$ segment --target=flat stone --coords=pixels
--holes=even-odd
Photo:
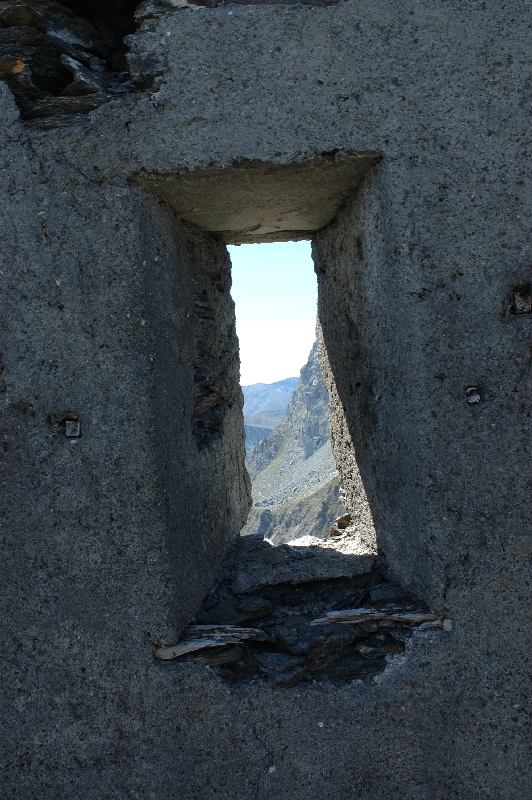
[[[72,83],[67,86],[63,93],[66,96],[82,96],[102,91],[103,87],[102,83],[99,77],[70,56],[63,54],[60,58],[61,63],[72,75],[74,79]]]
[[[309,674],[303,665],[284,673],[273,673],[270,677],[268,682],[273,685],[289,687],[309,678]]]
[[[109,95],[101,92],[78,97],[51,97],[40,100],[33,105],[32,108],[25,109],[23,115],[25,119],[38,119],[52,116],[69,115],[85,113],[92,111],[113,98]]]
[[[268,672],[273,670],[278,673],[284,673],[297,667],[304,663],[304,659],[300,657],[295,656],[282,653],[272,652],[264,652],[259,654],[255,654],[255,661]]]
[[[249,620],[255,619],[266,615],[272,610],[273,606],[272,602],[264,598],[253,596],[247,596],[242,598],[234,597],[221,598],[220,600],[208,608],[198,613],[197,619],[203,623],[216,624],[224,624],[239,625]]]
[[[292,547],[288,545],[273,546],[266,541],[250,536],[240,538],[230,557],[226,560],[225,569],[229,574],[232,590],[236,593],[253,591],[263,586],[285,583],[297,584],[314,580],[324,580],[333,578],[352,577],[370,572],[374,564],[374,555],[345,555],[337,553],[333,549],[316,546],[308,547]]]
[[[245,651],[243,647],[239,645],[208,649],[191,654],[191,658],[195,663],[207,665],[213,667],[236,663],[245,656]]]
[[[357,639],[368,635],[366,630],[359,631],[353,626],[326,626],[312,627],[307,620],[296,617],[288,619],[285,623],[274,627],[272,632],[278,642],[290,653],[297,655],[303,654],[313,659],[317,659],[330,652],[335,651],[344,646],[353,642]]]

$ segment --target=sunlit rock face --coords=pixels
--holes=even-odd
[[[331,450],[329,436],[329,397],[325,387],[318,359],[318,349],[315,343],[282,419],[276,428],[258,443],[246,462],[252,481],[253,507],[242,535],[260,533],[276,544],[304,536],[322,539],[328,537],[335,518],[345,510],[340,499],[340,487],[336,467]]]

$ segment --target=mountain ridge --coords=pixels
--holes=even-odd
[[[285,410],[299,381],[299,376],[297,377],[291,377],[268,384],[264,383],[256,383],[241,387],[244,395],[244,414],[256,414],[264,411]]]

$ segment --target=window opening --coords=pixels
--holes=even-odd
[[[328,426],[329,402],[319,363],[316,338],[317,285],[312,263],[310,241],[230,247],[233,281],[232,295],[235,301],[237,333],[240,344],[241,380],[244,396],[244,419],[246,435],[247,465],[252,481],[253,508],[243,534],[252,535],[259,531],[275,545],[298,539],[328,538],[335,519],[344,512],[340,501],[338,475],[331,449]]]
[[[234,246],[229,248],[233,266],[233,297],[236,303],[236,324],[240,343],[247,467],[252,481],[253,507],[235,547],[225,560],[218,580],[176,646],[159,648],[155,653],[160,660],[192,661],[213,668],[220,678],[236,685],[266,681],[273,687],[290,687],[302,681],[329,681],[335,684],[368,681],[383,671],[389,659],[401,653],[416,627],[442,627],[443,621],[405,591],[391,576],[385,560],[361,541],[344,504],[328,432],[329,399],[319,363],[319,346],[315,336],[317,294],[309,241]]]

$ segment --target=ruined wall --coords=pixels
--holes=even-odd
[[[472,798],[518,800],[530,795],[529,672],[523,656],[531,646],[526,610],[530,583],[529,467],[530,299],[530,9],[525,3],[407,3],[350,1],[329,7],[235,5],[193,10],[158,2],[130,41],[131,92],[109,98],[95,111],[21,121],[13,98],[1,83],[3,272],[8,312],[2,319],[6,481],[2,535],[5,559],[2,701],[4,797],[23,798],[242,798]],[[277,167],[327,162],[335,168],[350,155],[363,161],[366,177],[354,198],[315,240],[325,344],[382,549],[400,578],[455,621],[453,632],[419,632],[376,684],[337,688],[325,683],[274,692],[269,686],[228,691],[206,667],[154,663],[154,642],[169,644],[210,580],[246,509],[243,442],[232,340],[226,257],[220,240],[176,220],[183,176],[258,163]],[[64,435],[63,421],[69,415],[82,421],[77,445]],[[314,184],[301,180],[301,206]]]

